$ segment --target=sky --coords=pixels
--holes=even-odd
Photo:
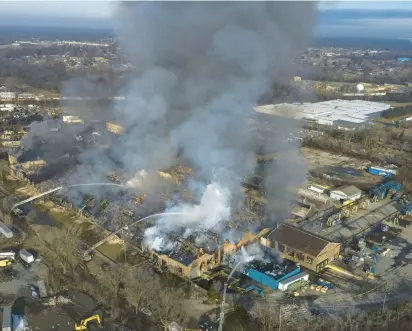
[[[330,36],[393,37],[412,37],[412,1],[372,1],[323,1],[318,4],[319,14],[319,21],[316,33],[320,36]],[[0,1],[0,26],[4,26],[16,24],[25,26],[47,24],[51,26],[81,26],[98,27],[111,24],[111,18],[115,7],[113,2],[103,1],[47,1],[43,2],[34,0],[24,1],[15,0],[11,1]]]

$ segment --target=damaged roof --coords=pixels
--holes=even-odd
[[[291,248],[298,250],[314,257],[318,256],[326,247],[330,243],[332,243],[325,238],[304,230],[288,224],[283,223],[279,226],[269,234],[268,239],[271,241],[276,241]]]
[[[181,243],[177,242],[175,242],[172,249],[165,251],[158,251],[154,250],[159,254],[162,255],[166,255],[170,258],[186,266],[189,266],[197,257],[197,256],[185,248]]]

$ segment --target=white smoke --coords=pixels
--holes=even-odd
[[[168,246],[167,233],[183,229],[185,237],[196,228],[211,228],[218,222],[230,216],[230,201],[238,198],[240,182],[253,170],[255,149],[247,124],[258,99],[271,89],[279,74],[311,37],[316,21],[316,2],[273,1],[217,2],[206,1],[196,2],[142,2],[120,3],[118,10],[118,43],[131,68],[120,94],[127,97],[104,110],[100,104],[83,105],[90,113],[79,115],[88,119],[103,121],[120,120],[125,130],[122,136],[115,138],[108,136],[109,149],[86,149],[76,160],[80,164],[72,176],[76,182],[101,181],[111,169],[120,164],[125,172],[135,173],[139,169],[166,169],[181,159],[193,166],[200,184],[214,182],[206,186],[198,205],[176,204],[170,210],[186,213],[180,218],[161,218],[145,234],[145,243],[159,248]],[[284,198],[281,203],[276,203],[284,194],[283,190],[295,179],[303,177],[306,170],[297,160],[279,155],[276,169],[270,174],[271,180],[265,189],[277,191],[269,201],[275,214],[286,205]],[[62,94],[81,95],[93,92],[99,96],[112,95],[93,81],[81,81],[77,79],[68,81]],[[52,149],[46,153],[52,159],[62,150],[73,145],[72,133],[62,134],[58,144],[52,144]],[[46,129],[33,127],[32,135],[44,136]],[[280,122],[281,129],[288,133],[290,126]],[[141,182],[138,176],[129,185],[139,186]],[[282,153],[281,146],[274,144],[277,148],[276,153]],[[287,149],[295,148],[288,144]]]
[[[127,181],[126,185],[132,188],[140,188],[143,186],[143,182],[147,177],[147,172],[143,169],[137,173],[134,177]]]
[[[171,246],[168,237],[168,233],[182,228],[180,235],[184,238],[188,238],[196,229],[210,229],[221,221],[230,218],[231,212],[229,204],[231,196],[229,190],[221,187],[216,183],[212,183],[207,185],[201,198],[199,204],[194,204],[180,203],[169,208],[166,212],[177,212],[182,214],[181,216],[170,218],[166,216],[162,217],[156,221],[156,225],[147,229],[144,234],[144,244],[156,250],[164,250]]]

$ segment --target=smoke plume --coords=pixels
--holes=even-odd
[[[132,71],[131,78],[119,93],[126,96],[126,101],[115,101],[109,112],[105,109],[99,112],[94,104],[85,116],[89,120],[117,119],[125,128],[125,133],[111,142],[112,146],[109,151],[85,151],[78,157],[81,163],[73,176],[76,181],[99,177],[105,178],[108,171],[118,165],[137,174],[141,169],[165,168],[175,164],[178,155],[192,166],[203,194],[198,201],[199,205],[175,204],[169,209],[188,214],[177,221],[162,218],[151,228],[146,231],[146,240],[157,248],[166,245],[165,233],[184,227],[196,227],[200,222],[205,229],[230,216],[230,200],[238,198],[240,182],[253,170],[255,147],[248,130],[248,120],[259,97],[270,89],[281,69],[310,38],[315,24],[316,3],[311,2],[130,2],[119,5],[117,9],[117,30],[121,48],[131,65]],[[305,172],[295,152],[293,157],[278,158],[277,170],[269,175],[271,179],[267,184],[272,190],[280,192]],[[72,95],[81,95],[83,87],[91,88],[83,79],[66,83],[65,88]],[[275,210],[282,204],[273,204]],[[103,94],[99,87],[97,94]]]

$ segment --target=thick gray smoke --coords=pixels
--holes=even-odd
[[[133,70],[132,78],[120,93],[127,99],[114,105],[109,117],[115,118],[126,127],[125,134],[116,141],[110,152],[83,153],[82,162],[75,175],[77,179],[95,178],[100,174],[103,178],[116,163],[136,173],[142,169],[163,168],[173,165],[178,155],[194,167],[198,181],[205,184],[214,183],[230,192],[232,200],[238,195],[240,183],[254,168],[254,148],[247,126],[248,120],[259,97],[270,89],[279,72],[309,40],[315,25],[316,13],[316,4],[312,2],[274,2],[131,2],[119,5],[117,13],[118,30],[121,47],[131,63]],[[292,178],[303,175],[305,171],[293,158],[279,158],[278,165],[279,172],[270,174],[272,185],[281,190],[289,185]],[[65,85],[71,94],[85,86],[77,81]],[[107,111],[99,112],[93,111],[94,119],[106,119]],[[214,208],[214,202],[208,200],[207,209]],[[168,222],[160,221],[157,226],[161,227]],[[227,217],[227,209],[223,208],[223,217]],[[214,219],[218,221],[219,217],[214,214]],[[196,209],[202,215],[208,215]]]

